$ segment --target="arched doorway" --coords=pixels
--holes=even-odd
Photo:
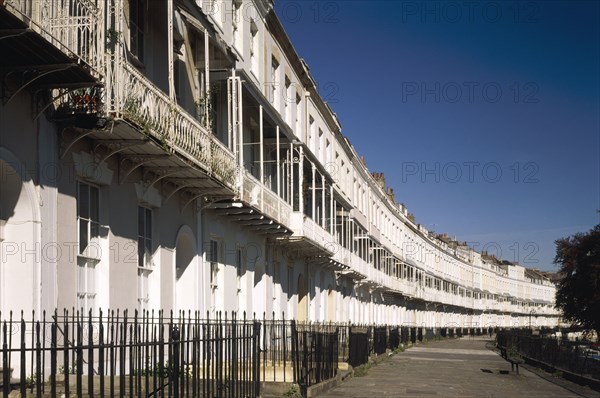
[[[303,275],[301,273],[298,278],[297,288],[298,298],[297,321],[307,321],[308,309],[308,291],[306,281]]]
[[[40,270],[37,265],[41,254],[39,250],[39,208],[33,183],[20,173],[24,169],[13,155],[5,149],[0,148],[0,171],[2,180],[0,184],[0,259],[0,311],[7,314],[9,310],[18,311],[25,311],[38,310],[40,295]]]
[[[177,311],[195,310],[197,301],[197,291],[196,287],[197,273],[197,269],[195,262],[197,252],[193,232],[188,226],[182,226],[179,232],[176,243],[175,264],[175,307]]]

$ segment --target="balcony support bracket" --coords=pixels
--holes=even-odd
[[[19,88],[15,91],[12,94],[4,103],[6,107],[12,100],[14,98],[22,91],[27,87],[36,81],[49,74],[66,70],[77,65],[73,64],[68,64],[65,66],[61,66],[55,69],[51,69],[44,72],[38,74],[25,82],[23,82]],[[23,77],[28,71],[23,71],[22,73]],[[11,73],[9,73],[5,77],[5,78]]]
[[[136,146],[142,145],[148,142],[148,139],[134,139],[132,140],[97,140],[94,142],[93,151],[95,155],[99,156],[100,152],[100,148],[105,148],[107,153],[105,153],[103,157],[99,159],[98,164],[100,164],[106,161],[111,157],[116,154],[128,148]]]
[[[164,159],[169,157],[169,155],[145,155],[141,154],[139,155],[127,155],[121,156],[119,167],[119,184],[122,185],[133,172],[146,164],[156,160]]]

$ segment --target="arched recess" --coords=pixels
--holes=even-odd
[[[42,254],[40,244],[41,238],[39,205],[34,184],[25,171],[26,169],[15,155],[5,148],[0,147],[0,277],[0,311],[6,313],[11,310],[27,312],[33,310],[39,312],[41,293],[41,288],[39,260]]]
[[[307,321],[308,309],[308,291],[306,281],[303,275],[301,273],[298,278],[297,287],[298,300],[297,321]]]
[[[335,296],[334,291],[331,285],[328,285],[327,294],[327,321],[332,322],[336,320],[335,317],[336,313]]]
[[[175,295],[175,309],[178,311],[197,310],[198,294],[198,284],[197,249],[195,237],[193,232],[189,226],[183,225],[179,230],[177,234],[175,254],[175,279],[174,283]]]

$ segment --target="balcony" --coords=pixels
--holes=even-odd
[[[0,49],[3,59],[3,70],[19,84],[12,94],[19,92],[25,87],[46,88],[89,87],[97,84],[102,74],[104,55],[104,32],[102,2],[97,5],[93,1],[83,0],[60,1],[56,0],[8,0],[0,2]]]
[[[7,0],[4,5],[6,9],[26,24],[29,30],[38,34],[71,58],[77,58],[82,62],[93,68],[96,73],[101,72],[104,49],[103,12],[102,7],[104,3],[85,0],[71,0],[67,1],[51,0]]]
[[[339,247],[333,236],[320,225],[315,222],[309,217],[300,212],[292,212],[290,216],[290,225],[293,231],[293,235],[288,238],[288,243],[293,245],[293,248],[307,256],[312,257],[313,260],[317,259],[321,262],[331,262]]]
[[[407,297],[417,297],[418,293],[418,289],[415,282],[397,278],[387,274],[384,272],[375,268],[372,264],[364,260],[359,256],[344,248],[338,247],[334,256],[335,261],[339,262],[346,267],[340,272],[360,281],[359,283],[365,284],[369,284],[375,287],[394,293],[401,294]]]
[[[160,181],[160,191],[165,202],[180,192],[183,208],[197,199],[205,198],[213,202],[237,197],[238,170],[235,157],[231,151],[172,99],[143,75],[133,66],[116,56],[107,65],[104,91],[96,87],[76,90],[57,99],[56,115],[65,121],[70,119],[71,127],[65,130],[61,158],[79,140],[85,137],[92,140],[97,166],[112,156],[119,154],[119,182],[124,183],[136,170],[141,171],[141,178],[144,182],[144,190],[156,189]],[[139,181],[139,175],[134,181]]]
[[[241,199],[248,204],[279,224],[288,227],[290,226],[291,206],[276,194],[262,184],[253,176],[249,172],[245,171],[243,175],[243,186],[241,195]]]
[[[213,135],[208,132],[198,121],[147,79],[134,67],[122,61],[114,63],[112,71],[113,83],[108,85],[110,91],[107,97],[109,101],[109,114],[115,118],[121,118],[130,123],[147,136],[151,137],[162,146],[165,151],[177,154],[187,162],[197,167],[215,180],[233,191],[235,187],[237,172],[237,166],[234,154]]]

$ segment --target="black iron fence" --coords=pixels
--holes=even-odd
[[[447,329],[439,329],[408,326],[380,326],[364,325],[354,326],[348,327],[349,339],[348,337],[349,347],[347,361],[349,365],[355,367],[368,362],[370,355],[374,354],[379,355],[385,353],[387,349],[394,350],[400,346],[400,344],[406,345],[410,343],[422,342],[424,340],[432,340],[441,337],[441,332]]]
[[[389,329],[388,340],[388,348],[393,350],[393,349],[397,348],[400,344],[400,328],[396,327],[395,328],[391,328]]]
[[[401,342],[402,344],[406,344],[409,342],[410,336],[409,328],[407,327],[402,327],[401,330]]]
[[[40,321],[27,321],[22,313],[19,320],[11,316],[3,322],[0,340],[2,363],[2,393],[6,398],[14,388],[23,396],[84,396],[143,396],[254,397],[260,395],[259,356],[260,323],[254,320],[230,318],[204,319],[197,312],[165,316],[162,312],[137,314],[132,317],[127,312],[111,311],[105,314],[100,312],[98,316],[84,315],[77,311],[70,313],[65,312],[61,314],[55,313],[48,319],[44,313]]]
[[[496,340],[498,347],[506,349],[509,354],[522,356],[526,360],[550,369],[571,373],[600,381],[600,356],[590,341],[571,341],[537,335],[532,335],[531,330],[512,330],[497,330]]]
[[[23,313],[16,317],[12,313],[0,323],[0,390],[5,398],[15,390],[22,396],[55,396],[184,397],[259,397],[262,382],[295,382],[304,394],[310,386],[337,376],[340,361],[355,366],[367,363],[371,354],[379,355],[404,345],[438,337],[450,330],[405,326],[385,326],[324,323],[298,323],[293,320],[258,318],[237,317],[235,313],[202,316],[199,312],[174,313],[152,312],[134,313],[111,311],[94,316],[77,311],[45,314],[35,321],[28,320]],[[35,313],[28,319],[36,319]]]
[[[311,386],[334,377],[337,375],[339,358],[338,353],[339,335],[339,331],[338,327],[332,325],[322,324],[316,325],[312,324],[304,325],[291,321],[292,331],[293,358],[294,364],[294,380],[300,387],[303,396],[306,396],[307,388]]]
[[[350,366],[355,367],[368,362],[369,356],[369,330],[365,327],[351,327],[349,335],[349,354],[348,363]]]
[[[294,382],[304,389],[336,375],[339,362],[345,362],[348,355],[348,347],[349,325],[332,323],[312,323],[297,322],[293,320],[281,320],[267,319],[265,315],[261,321],[261,372],[262,381],[269,382]]]
[[[388,327],[373,327],[373,352],[378,355],[385,353],[388,347],[387,336]]]
[[[330,323],[297,323],[293,320],[255,319],[237,318],[235,313],[202,318],[199,313],[184,313],[166,316],[161,312],[146,312],[130,316],[128,312],[112,311],[94,316],[77,311],[60,313],[48,317],[44,313],[39,321],[28,321],[22,313],[18,319],[11,314],[0,325],[0,390],[5,397],[16,389],[24,396],[67,396],[71,395],[137,397],[145,396],[174,397],[194,396],[203,397],[256,397],[260,395],[260,382],[296,382],[305,391],[310,386],[333,377],[337,374],[339,360],[346,361],[349,349],[349,326]]]

